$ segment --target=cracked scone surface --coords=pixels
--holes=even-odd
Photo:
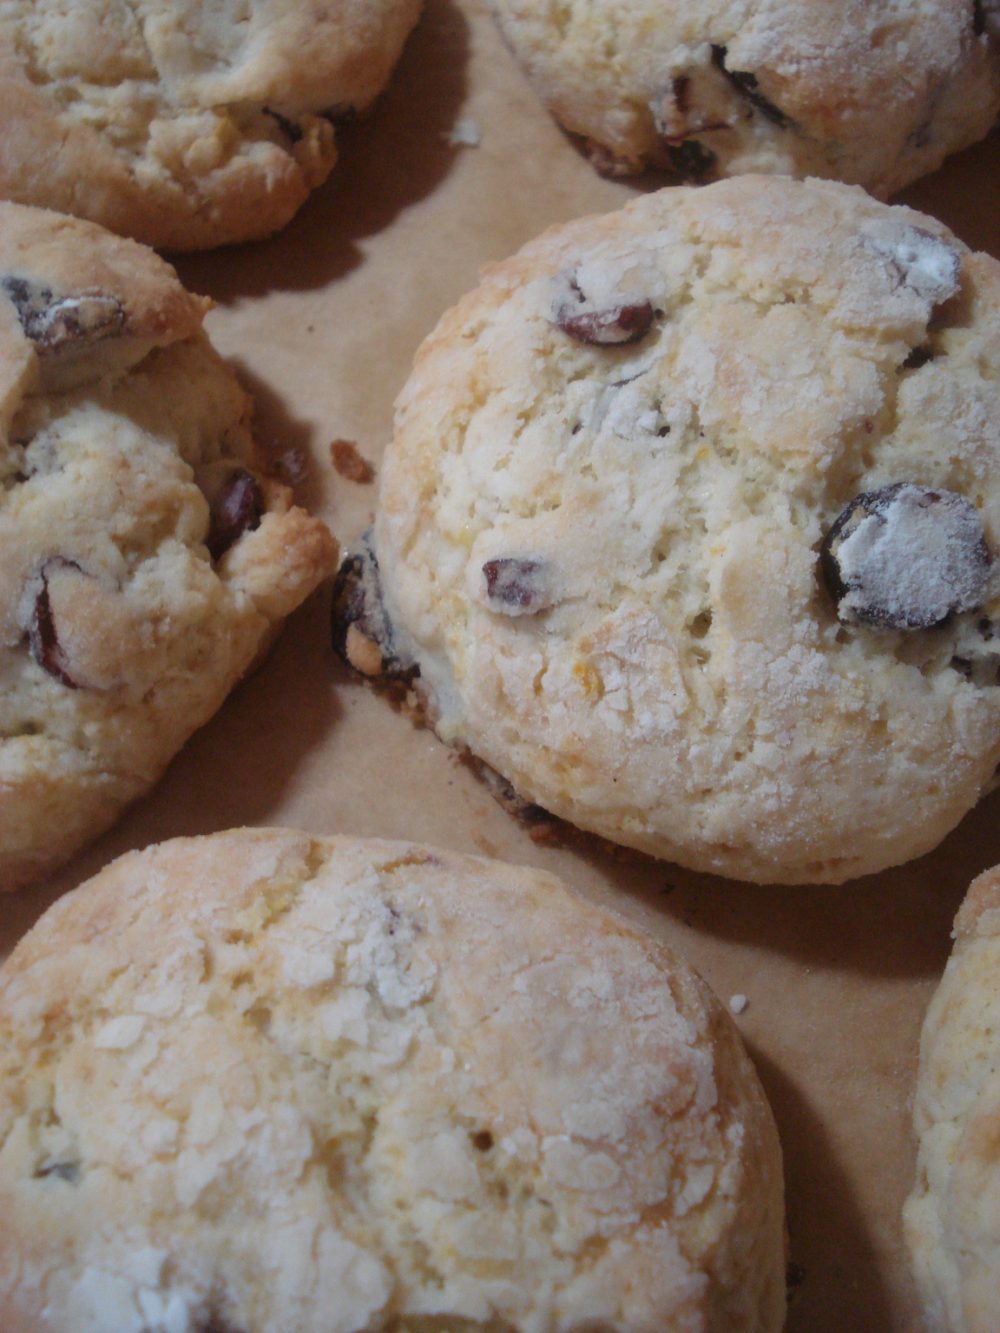
[[[266,236],[284,225],[335,164],[337,126],[368,106],[382,89],[420,10],[418,0],[110,0],[0,0],[0,118],[5,127],[0,152],[0,197],[76,214],[157,247],[184,251]]]
[[[914,1124],[919,1146],[915,1185],[904,1210],[905,1231],[929,1333],[991,1333],[996,1328],[1000,1291],[1000,1080],[997,1073],[1000,1041],[1000,868],[994,868],[975,879],[955,921],[953,950],[924,1022],[914,1109]]]
[[[781,1157],[769,1109],[733,1024],[703,982],[674,954],[542,872],[407,844],[258,829],[165,843],[121,859],[49,911],[8,960],[0,984],[0,1315],[6,1333],[234,1329],[243,1333],[484,1330],[500,1333],[777,1331],[785,1314]]]
[[[696,182],[747,172],[817,175],[859,184],[884,197],[939,165],[946,155],[986,135],[1000,108],[1000,14],[992,0],[919,0],[904,4],[849,0],[512,0],[490,0],[503,33],[550,109],[567,128],[589,140],[596,163],[623,174],[652,166]]]
[[[200,331],[206,302],[184,291],[172,269],[147,249],[81,221],[5,203],[0,206],[0,888],[10,888],[41,875],[109,825],[124,805],[148,789],[191,733],[212,715],[268,642],[279,622],[310,593],[336,562],[336,544],[323,524],[292,504],[289,490],[266,477],[249,427],[251,401]]]
[[[427,710],[440,737],[481,757],[529,800],[583,828],[695,869],[766,882],[838,881],[914,857],[937,843],[990,785],[1000,756],[996,554],[1000,537],[1000,264],[965,247],[935,221],[836,183],[747,176],[702,188],[676,187],[550,232],[489,272],[425,342],[397,405],[396,435],[384,463],[375,538],[389,657],[396,668],[416,664]],[[377,639],[379,617],[354,616]]]

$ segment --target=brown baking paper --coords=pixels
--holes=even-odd
[[[6,952],[57,896],[124,851],[166,838],[249,824],[418,839],[553,869],[584,894],[612,905],[683,951],[724,1000],[743,993],[750,1003],[738,1020],[774,1108],[784,1146],[791,1255],[800,1275],[787,1326],[801,1333],[916,1329],[919,1320],[901,1242],[900,1211],[914,1168],[909,1107],[923,1010],[949,951],[951,919],[972,876],[1000,860],[999,797],[985,800],[941,847],[917,863],[840,888],[763,888],[713,880],[582,838],[555,845],[538,844],[493,801],[476,777],[434,738],[344,672],[329,648],[327,588],[290,620],[269,658],[177,758],[156,790],[56,878],[0,902],[0,952]],[[341,160],[329,182],[284,232],[268,242],[189,258],[178,264],[183,280],[217,302],[207,322],[217,347],[235,363],[257,396],[259,434],[282,449],[298,449],[309,462],[301,494],[348,544],[372,518],[377,488],[343,479],[331,467],[330,442],[351,439],[376,468],[391,431],[392,401],[406,379],[413,352],[447,306],[474,284],[484,262],[504,257],[551,223],[618,206],[643,186],[601,179],[542,110],[491,26],[482,0],[430,0],[390,87],[370,118],[344,135]],[[939,216],[972,246],[1000,255],[1000,137],[994,135],[906,193],[905,201]],[[478,147],[450,143],[457,122],[469,119],[481,135]]]

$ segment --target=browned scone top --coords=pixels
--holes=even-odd
[[[10,0],[0,10],[0,196],[76,214],[158,247],[185,251],[265,236],[284,225],[336,163],[335,128],[370,104],[382,88],[420,11],[418,0],[116,0]]]
[[[7,1333],[239,1330],[243,1333],[391,1333],[474,1328],[485,1333],[566,1333],[596,1327],[614,1333],[778,1333],[785,1311],[781,1156],[769,1108],[730,1017],[681,959],[616,916],[577,897],[550,874],[415,845],[269,830],[243,830],[162,844],[124,857],[56,905],[14,951],[0,978],[0,1324]]]
[[[294,505],[288,489],[269,479],[249,428],[250,400],[200,330],[207,302],[184,291],[172,268],[144,247],[85,222],[11,204],[0,204],[0,888],[11,888],[43,874],[108,825],[126,803],[147,790],[193,730],[209,718],[269,640],[274,628],[320,581],[335,562],[337,546],[324,525]]]

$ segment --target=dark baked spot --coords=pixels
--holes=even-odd
[[[679,143],[675,143],[664,140],[664,148],[668,169],[682,182],[696,184],[705,183],[714,173],[717,166],[717,156],[713,151],[696,139],[687,139]]]
[[[397,654],[392,627],[383,604],[378,560],[368,531],[362,539],[357,550],[344,559],[334,581],[331,612],[331,638],[334,651],[349,666],[367,676],[383,673],[400,677],[417,675],[419,670],[411,663],[404,663]]]
[[[786,1283],[787,1296],[790,1301],[806,1278],[806,1270],[799,1264],[793,1261],[789,1261],[786,1268]]]
[[[726,66],[727,49],[725,46],[712,44],[712,62],[737,91],[744,98],[767,119],[780,128],[785,129],[794,127],[794,122],[784,112],[760,92],[757,77],[752,72],[732,69]]]
[[[199,1323],[196,1327],[195,1333],[244,1333],[240,1329],[224,1320],[219,1314],[213,1313],[208,1316],[207,1322]]]
[[[493,608],[506,612],[521,612],[534,613],[545,609],[550,603],[541,583],[542,562],[528,558],[502,557],[486,561],[482,567],[486,583],[487,597]]]
[[[689,75],[678,75],[673,77],[671,87],[674,104],[680,114],[687,114],[690,109],[690,89],[691,81]]]
[[[925,345],[913,347],[902,363],[901,368],[905,370],[918,369],[934,359],[935,353],[933,349]]]
[[[36,1169],[33,1174],[36,1179],[46,1178],[53,1176],[68,1183],[77,1184],[80,1178],[80,1163],[70,1161],[68,1162],[56,1162],[48,1163]]]
[[[834,522],[823,540],[819,557],[823,577],[842,621],[887,629],[920,630],[940,625],[956,612],[974,610],[986,598],[993,562],[975,506],[956,492],[900,482],[855,497]]]
[[[357,108],[352,105],[344,103],[335,105],[319,113],[322,118],[327,120],[335,129],[343,129],[355,123],[358,118]]]
[[[916,148],[925,148],[930,143],[932,123],[929,119],[922,122],[913,130],[907,136],[906,142],[909,145]]]
[[[210,504],[210,525],[206,543],[213,560],[217,560],[246,532],[258,528],[266,508],[259,483],[251,473],[244,469],[236,469],[229,476]]]
[[[36,662],[49,674],[68,687],[74,689],[82,688],[82,684],[73,677],[68,660],[60,644],[57,628],[51,605],[48,583],[51,572],[58,568],[70,568],[85,573],[76,562],[60,557],[50,557],[43,565],[40,572],[41,586],[35,598],[28,630],[29,649]]]
[[[986,25],[985,12],[982,0],[973,0],[972,7],[972,21],[973,33],[977,36],[983,35],[986,30]]]
[[[92,292],[56,297],[49,287],[6,274],[0,283],[14,305],[25,333],[42,352],[57,352],[69,345],[82,342],[96,342],[120,334],[126,322],[124,308],[118,298],[104,293]]]
[[[604,306],[596,306],[587,298],[574,274],[568,279],[566,295],[554,307],[553,320],[562,331],[577,341],[591,345],[612,346],[631,344],[642,339],[650,329],[655,313],[651,302],[647,300]]]
[[[489,1152],[494,1146],[494,1139],[492,1133],[488,1130],[483,1129],[475,1132],[470,1135],[473,1147],[478,1151],[483,1152]]]
[[[299,142],[303,137],[303,131],[298,123],[269,107],[265,105],[262,109],[264,113],[275,121],[282,133],[293,145]]]

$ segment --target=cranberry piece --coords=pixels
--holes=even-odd
[[[227,479],[211,504],[210,530],[205,542],[214,561],[218,559],[246,532],[254,530],[259,526],[265,510],[264,500],[259,484],[252,474],[244,469],[236,469]]]

